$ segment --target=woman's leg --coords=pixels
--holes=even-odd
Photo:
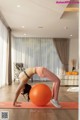
[[[47,69],[45,68],[43,68],[43,72],[44,76],[45,77],[54,82],[52,88],[52,97],[56,100],[58,100],[58,96],[60,84],[60,80],[57,76]]]
[[[52,88],[52,98],[53,98],[58,101],[58,97],[60,85],[60,80],[59,80],[55,82],[54,81]]]
[[[60,85],[60,80],[57,76],[47,69],[45,68],[43,68],[43,72],[44,76],[45,77],[54,82],[52,88],[52,96],[53,100],[51,101],[55,106],[60,108],[61,107],[57,101],[58,101],[58,97]]]

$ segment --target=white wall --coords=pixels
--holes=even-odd
[[[77,63],[77,66],[76,66],[78,70],[79,58],[79,42],[78,38],[74,39],[70,39],[70,45],[69,52],[70,50],[69,57],[69,69],[70,71],[72,66],[71,65],[71,61],[72,59],[76,59]]]

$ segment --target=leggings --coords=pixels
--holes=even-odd
[[[52,91],[52,98],[55,98],[53,99],[58,100],[58,96],[60,84],[60,80],[56,75],[46,68],[42,67],[36,67],[36,72],[38,75],[38,76],[42,77],[47,78],[53,82]]]

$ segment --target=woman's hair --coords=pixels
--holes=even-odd
[[[30,98],[29,97],[29,93],[31,89],[31,85],[27,84],[26,83],[22,92],[22,95],[27,94],[28,96],[28,102]]]

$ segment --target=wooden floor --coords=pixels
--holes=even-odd
[[[0,109],[0,111],[9,111],[9,120],[78,120],[78,110],[61,110],[45,109]],[[13,101],[15,91],[18,85],[17,81],[16,83],[12,84],[14,85],[3,87],[4,88],[0,88],[0,101]],[[72,93],[65,91],[69,88],[67,87],[60,87],[59,96],[59,100],[60,102],[65,101],[78,101],[78,93],[76,93],[70,92]],[[24,97],[20,95],[19,99],[17,100],[22,101],[27,101],[23,98]],[[44,83],[50,86],[50,89],[52,84],[53,83],[49,82]],[[29,83],[32,84],[36,84],[34,83]]]

